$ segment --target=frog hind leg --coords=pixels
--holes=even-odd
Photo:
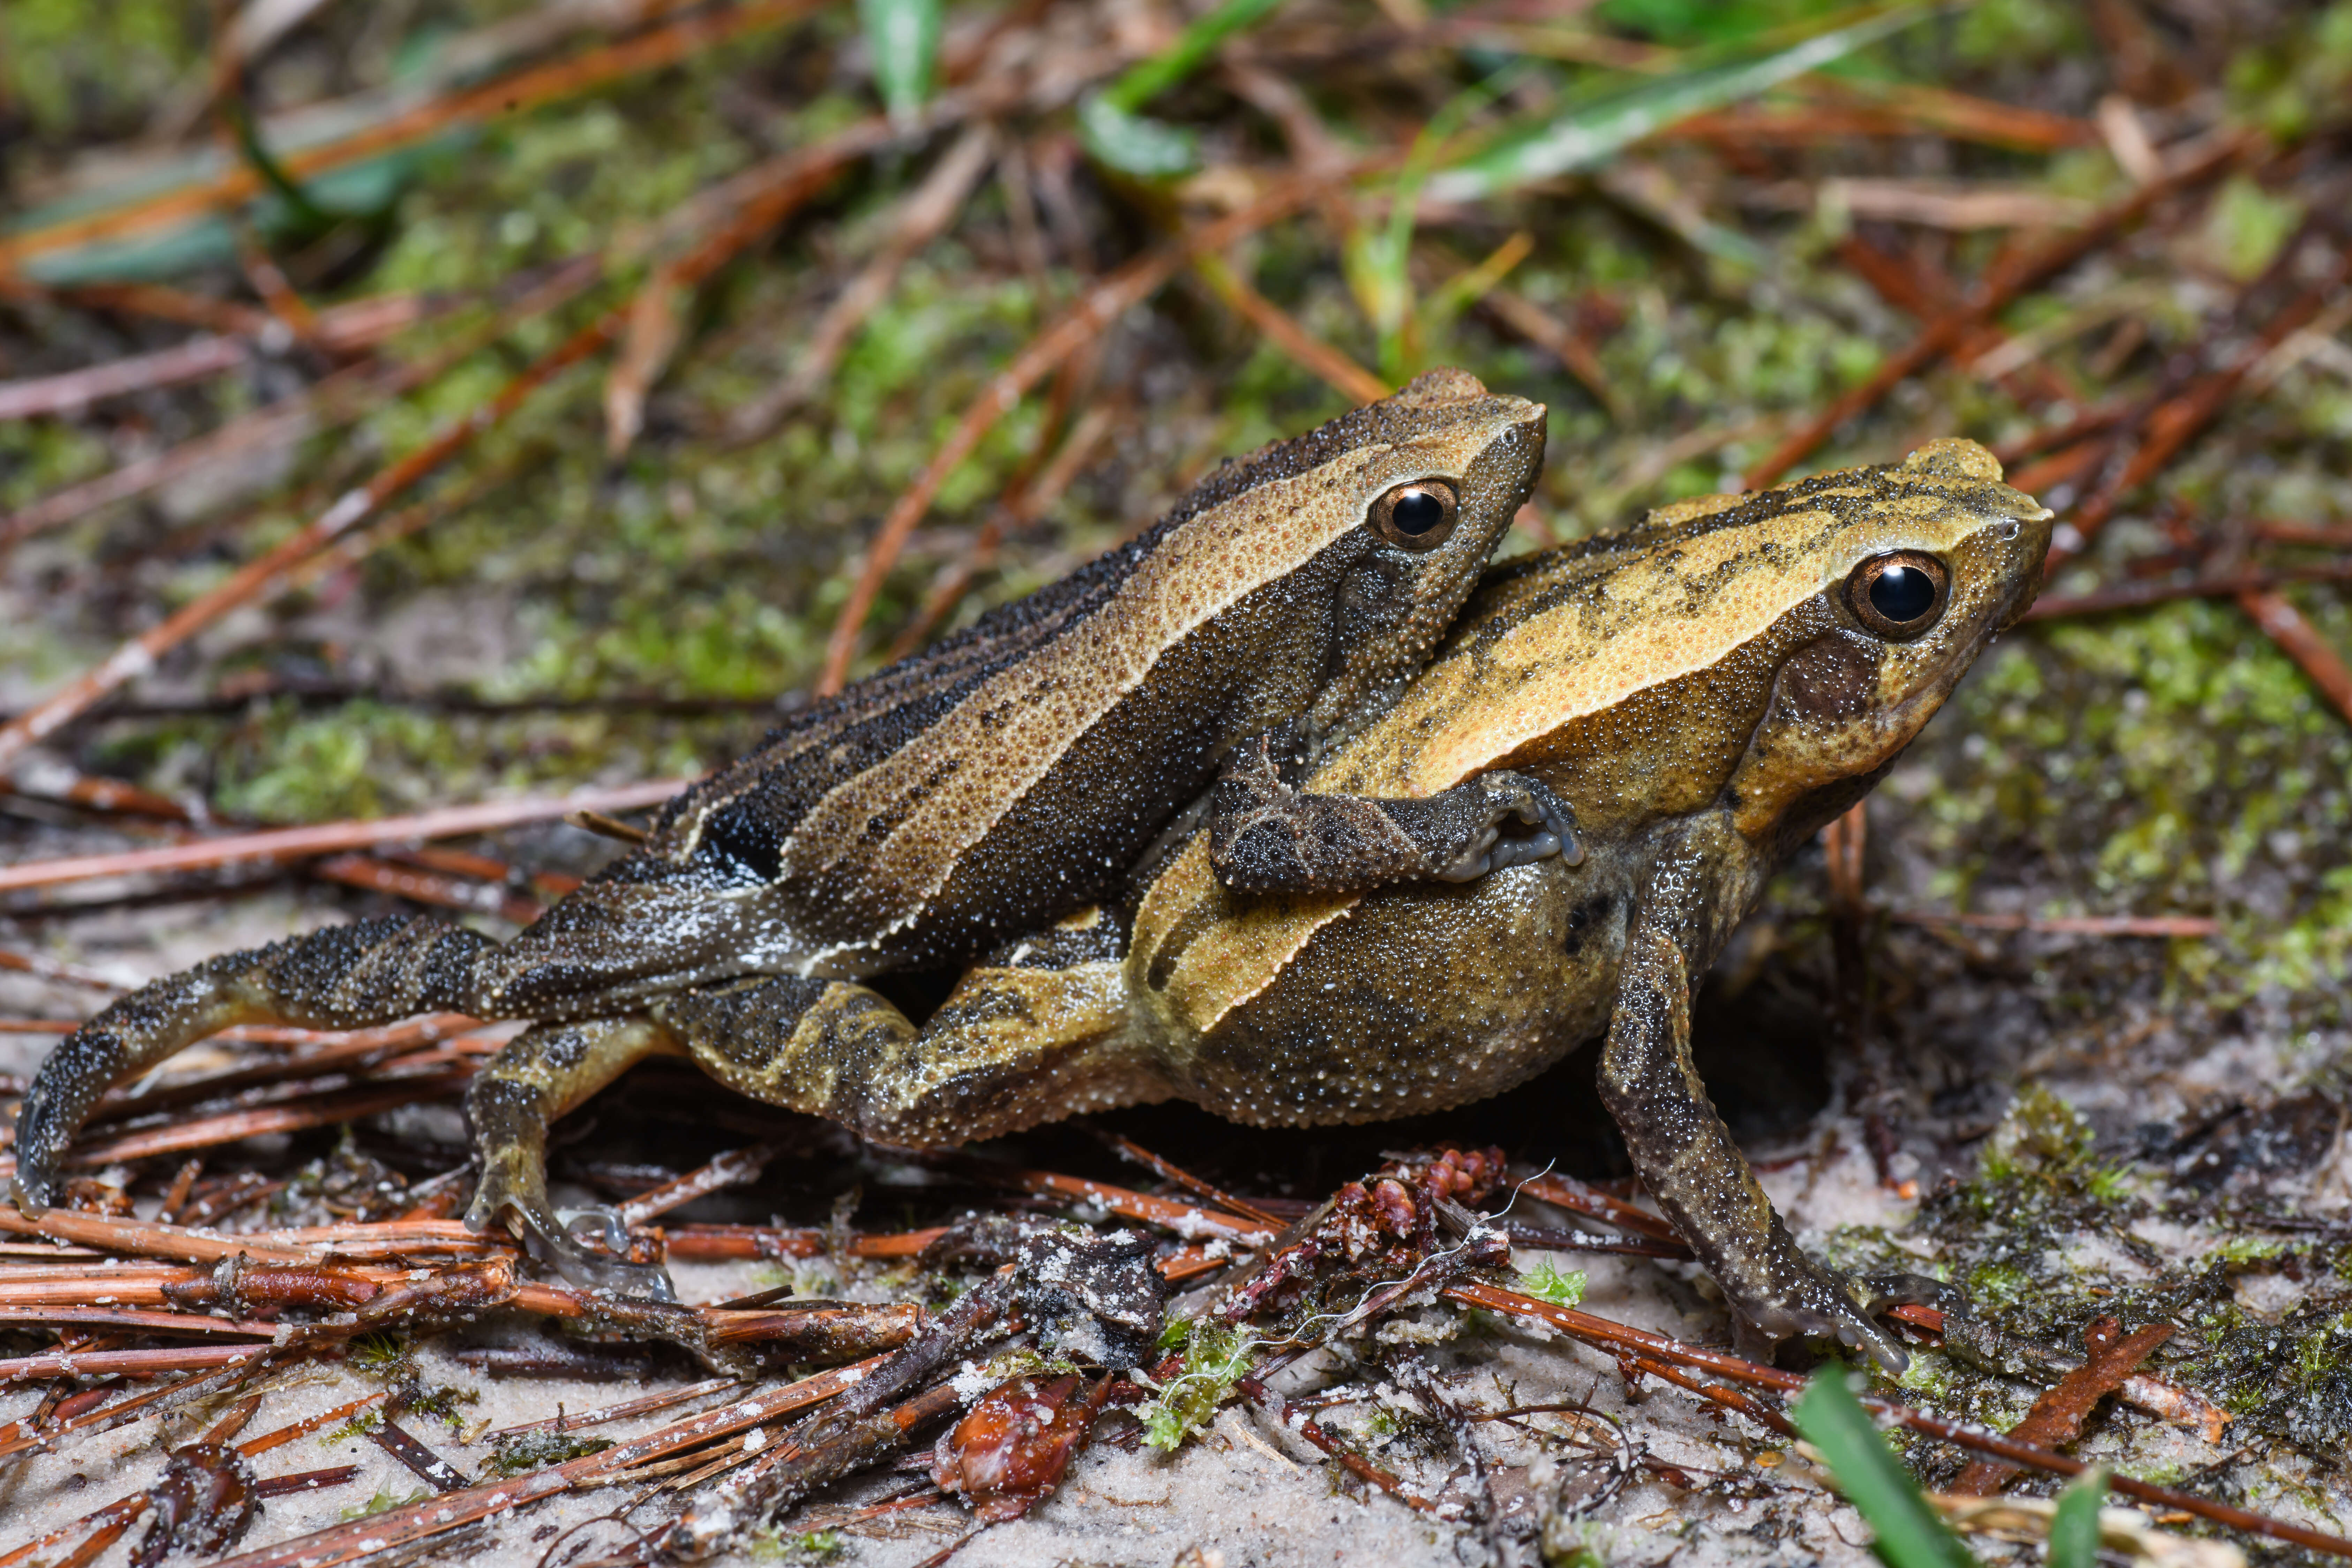
[[[1469,881],[1500,869],[1558,855],[1573,866],[1583,859],[1570,806],[1538,779],[1507,770],[1484,773],[1425,799],[1313,795],[1292,788],[1276,762],[1271,738],[1262,737],[1243,749],[1208,796],[1212,864],[1223,886],[1252,893],[1341,893],[1417,880]],[[1501,828],[1514,820],[1537,830],[1525,837],[1503,837]]]
[[[941,1007],[920,1028],[878,993],[850,982],[780,977],[679,992],[655,1001],[650,1011],[712,1077],[749,1096],[840,1121],[876,1142],[914,1148],[955,1146],[1083,1111],[1163,1099],[1173,1091],[1151,1056],[1130,1042],[1122,967],[1114,957],[1036,964],[1033,952],[1012,963],[983,963],[968,972]]]
[[[1742,1352],[1769,1357],[1770,1347],[1795,1335],[1821,1335],[1867,1353],[1896,1375],[1907,1365],[1907,1354],[1873,1318],[1874,1295],[1825,1268],[1798,1247],[1707,1097],[1690,1056],[1690,987],[1696,966],[1682,939],[1697,923],[1709,889],[1695,860],[1664,867],[1653,877],[1653,892],[1628,931],[1614,1009],[1599,1068],[1600,1088],[1644,1184],[1730,1301]]]
[[[450,1011],[486,1016],[480,995],[485,957],[496,949],[489,939],[444,921],[394,917],[335,927],[224,956],[143,986],[113,1002],[58,1044],[44,1060],[19,1109],[16,1128],[15,1197],[23,1213],[38,1216],[51,1202],[67,1147],[107,1088],[159,1064],[183,1048],[226,1027],[254,1022],[339,1029],[379,1026],[425,1012]]]
[[[549,1124],[609,1084],[630,1066],[652,1055],[677,1054],[680,1047],[669,1033],[647,1016],[631,1016],[534,1026],[508,1043],[476,1076],[467,1090],[466,1109],[474,1134],[481,1174],[465,1222],[478,1233],[508,1218],[518,1223],[527,1244],[576,1284],[631,1296],[675,1301],[675,1291],[665,1269],[625,1263],[626,1230],[616,1210],[597,1207],[564,1213],[554,1210],[547,1193],[546,1159]],[[575,1238],[583,1226],[600,1233],[606,1250],[590,1250]]]

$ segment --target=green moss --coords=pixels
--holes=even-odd
[[[2163,955],[2173,995],[2229,1008],[2265,992],[2285,996],[2315,1024],[2343,1016],[2336,979],[2352,962],[2352,882],[2339,847],[2352,840],[2352,730],[2318,698],[2301,671],[2231,606],[2187,602],[2140,614],[2059,625],[2005,643],[1983,660],[1930,737],[1940,783],[1907,831],[1916,848],[1946,868],[1936,891],[1964,904],[1987,876],[2030,878],[2051,893],[2046,913],[2213,913],[2224,922],[2221,941],[2175,942]],[[2340,601],[2318,593],[2300,600],[2326,635],[2339,636]],[[2243,907],[2235,889],[2261,886],[2263,908]]]
[[[14,92],[39,130],[50,135],[86,134],[92,122],[111,123],[121,132],[135,129],[167,93],[204,63],[202,13],[174,0],[113,0],[94,6],[84,0],[9,0],[6,17],[6,49],[0,49],[0,62]]]
[[[354,1521],[407,1507],[424,1500],[433,1494],[428,1489],[421,1489],[404,1494],[386,1488],[377,1489],[365,1502],[341,1510],[339,1517],[345,1521]]]
[[[1182,1325],[1184,1360],[1181,1371],[1165,1384],[1154,1400],[1141,1410],[1147,1445],[1160,1451],[1174,1450],[1192,1433],[1205,1428],[1249,1364],[1251,1347],[1238,1329],[1203,1319],[1195,1319]],[[1176,1325],[1173,1319],[1163,1331],[1163,1344]]]
[[[842,1557],[847,1548],[845,1539],[838,1531],[785,1531],[774,1526],[760,1526],[750,1532],[745,1542],[749,1555],[757,1563],[789,1565],[793,1568],[835,1562]]]

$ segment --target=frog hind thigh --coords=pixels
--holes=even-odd
[[[992,1137],[1079,1112],[1167,1098],[1170,1089],[1150,1059],[1129,1044],[1122,971],[1115,961],[1055,968],[984,967],[971,970],[938,1012],[919,1028],[877,992],[849,982],[777,977],[677,993],[655,1002],[651,1013],[714,1079],[749,1096],[842,1122],[873,1142],[908,1147],[945,1147]]]
[[[331,927],[255,949],[233,952],[151,983],[116,1000],[58,1044],[43,1061],[18,1113],[15,1138],[18,1160],[13,1188],[25,1213],[38,1215],[47,1205],[68,1144],[107,1088],[169,1058],[186,1047],[234,1025],[262,1023],[331,1029],[386,1025],[424,1012],[452,1011],[486,1016],[480,984],[483,961],[495,948],[488,939],[443,920],[395,917]]]

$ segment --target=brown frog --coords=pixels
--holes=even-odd
[[[1442,369],[1383,400],[1218,469],[1158,524],[1073,574],[819,704],[666,806],[650,838],[506,944],[440,920],[374,920],[218,959],[117,1001],[47,1058],[17,1119],[16,1194],[28,1213],[48,1202],[63,1148],[101,1091],[226,1026],[264,1020],[341,1027],[436,1009],[537,1021],[477,1081],[468,1100],[486,1169],[470,1219],[486,1226],[510,1211],[576,1272],[599,1273],[547,1204],[541,1155],[544,1126],[636,1056],[702,1037],[707,1006],[671,1006],[747,976],[778,977],[760,994],[767,1026],[835,1030],[851,996],[864,1028],[873,993],[833,985],[902,969],[957,969],[993,943],[1118,893],[1138,858],[1224,772],[1316,757],[1392,700],[1445,630],[1541,471],[1544,409]],[[1539,784],[1496,772],[1466,782],[1409,824],[1402,874],[1458,880],[1560,847],[1567,814]],[[1212,828],[1246,798],[1229,792],[1209,803]],[[1497,843],[1497,823],[1538,824],[1538,834]],[[1285,885],[1252,866],[1248,886]]]
[[[1706,1099],[1688,1057],[1690,990],[1782,857],[1866,792],[2037,587],[2052,514],[2010,487],[1981,447],[1948,440],[1894,464],[1666,509],[1629,531],[1530,558],[1492,574],[1434,660],[1383,714],[1304,764],[1272,743],[1241,746],[1206,825],[1147,857],[1130,895],[996,945],[920,1026],[854,976],[725,973],[648,996],[541,982],[578,1022],[542,1024],[488,1068],[468,1100],[487,1163],[475,1222],[541,1188],[545,1123],[649,1053],[685,1052],[729,1086],[907,1145],[953,1145],[1091,1109],[1180,1097],[1245,1123],[1287,1125],[1369,1121],[1456,1104],[1513,1087],[1587,1039],[1601,1038],[1601,1083],[1646,1184],[1724,1289],[1750,1339],[1826,1333],[1898,1366],[1903,1354],[1871,1317],[1872,1298],[1796,1248]],[[486,944],[422,921],[336,931],[226,960],[152,988],[151,1038],[262,1016],[349,1026],[481,999],[462,985]],[[1473,880],[1438,881],[1428,845],[1443,839],[1484,865]],[[635,1287],[645,1279],[570,1244],[572,1266]],[[1503,796],[1464,793],[1505,779]],[[1535,831],[1497,838],[1513,818]]]

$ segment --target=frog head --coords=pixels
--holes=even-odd
[[[1487,769],[1516,768],[1540,777],[1573,805],[1581,830],[1606,837],[1702,811],[1727,807],[1741,835],[1774,857],[1860,796],[1932,715],[1979,652],[2032,602],[2053,513],[2003,482],[1993,456],[1972,441],[1938,440],[1897,463],[1824,474],[1758,494],[1708,497],[1658,510],[1633,528],[1499,568],[1466,610],[1446,648],[1381,722],[1316,777],[1315,789],[1426,796]]]
[[[1188,535],[1182,548],[1220,563],[1234,580],[1294,584],[1300,615],[1320,615],[1325,572],[1303,569],[1316,556],[1340,576],[1332,598],[1334,663],[1303,720],[1310,733],[1326,738],[1346,732],[1409,679],[1454,618],[1542,472],[1546,408],[1520,397],[1492,393],[1465,371],[1441,368],[1424,374],[1388,398],[1357,408],[1312,431],[1222,465],[1146,538]]]

